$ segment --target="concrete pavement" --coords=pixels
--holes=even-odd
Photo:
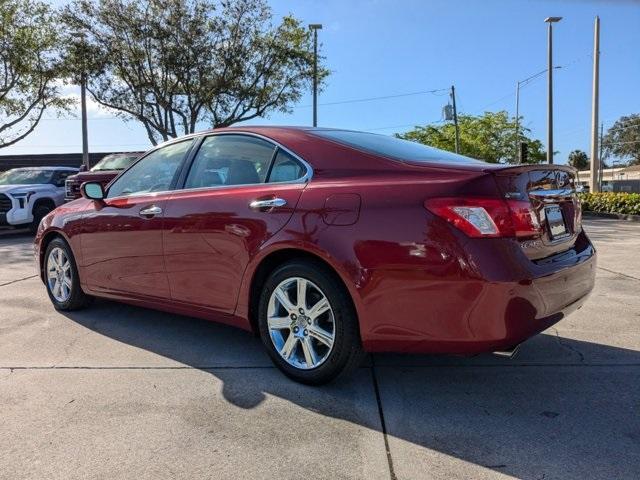
[[[586,306],[554,327],[524,344],[516,359],[376,355],[349,380],[317,389],[292,383],[272,367],[258,340],[241,331],[208,322],[102,301],[87,310],[65,315],[53,310],[31,263],[31,236],[0,232],[0,456],[0,478],[280,478],[396,478],[401,479],[444,478],[640,478],[640,224],[596,218],[585,223],[599,251],[598,284]]]

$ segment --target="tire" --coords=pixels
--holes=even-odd
[[[52,211],[51,207],[46,205],[40,204],[41,205],[36,205],[32,213],[33,219],[29,225],[29,229],[31,233],[36,233],[39,225],[41,221],[46,215]]]
[[[80,309],[85,307],[92,301],[92,297],[85,294],[81,289],[77,266],[72,252],[68,244],[61,238],[55,238],[48,245],[45,254],[43,262],[44,279],[47,292],[53,304],[55,309],[62,311],[71,311]],[[62,282],[59,291],[55,287],[56,282]],[[56,279],[50,278],[50,272],[55,271]],[[61,251],[64,257],[57,257]],[[61,268],[53,268],[58,264]]]
[[[259,301],[258,324],[261,339],[275,365],[290,378],[303,384],[318,385],[330,382],[340,376],[346,376],[361,364],[364,354],[360,340],[358,319],[349,295],[335,274],[322,263],[301,259],[282,264],[271,273],[263,286]],[[305,292],[304,307],[298,300],[299,284]]]

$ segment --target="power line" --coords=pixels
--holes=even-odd
[[[376,131],[392,129],[399,128],[416,127],[417,125],[418,127],[421,122],[415,122],[411,124],[397,125],[384,127],[366,128],[362,130],[364,131]],[[426,124],[429,125],[443,122],[444,121],[440,119],[440,120],[429,122]]]
[[[359,103],[404,97],[420,95],[427,94],[433,94],[439,92],[449,90],[445,88],[446,89],[438,89],[397,94],[373,97],[362,98],[338,101],[333,102],[319,103],[318,106],[326,106],[347,104],[354,103]],[[293,107],[294,108],[309,108],[313,105],[302,105]]]
[[[373,97],[369,97],[344,100],[332,102],[319,103],[318,106],[329,106],[356,103],[360,103],[405,97],[429,94],[434,94],[440,92],[445,92],[450,89],[445,88],[443,89],[436,89],[396,94]],[[89,118],[89,120],[124,120],[123,118],[115,116],[110,116],[108,117],[97,117]],[[69,121],[78,121],[82,119],[78,118],[44,118],[41,120],[52,121],[60,120]],[[302,108],[310,108],[314,105],[308,104],[310,105],[302,105],[294,106],[293,109]]]

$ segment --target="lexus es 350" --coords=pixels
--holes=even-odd
[[[509,352],[526,339],[551,326],[582,305],[594,285],[596,253],[581,225],[581,207],[575,192],[575,171],[567,166],[490,164],[388,136],[334,129],[271,127],[234,127],[195,134],[167,142],[146,153],[105,188],[99,183],[83,183],[83,197],[60,207],[42,220],[34,244],[41,277],[55,308],[68,311],[86,306],[92,297],[103,297],[151,308],[223,322],[258,334],[274,363],[290,378],[317,385],[358,366],[364,352],[386,351],[468,355],[492,351]]]

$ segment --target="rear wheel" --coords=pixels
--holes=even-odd
[[[262,291],[259,306],[259,328],[262,341],[276,366],[292,379],[307,384],[323,384],[358,367],[363,355],[359,334],[357,318],[349,296],[333,273],[320,263],[304,260],[297,260],[280,266],[268,278]]]
[[[45,253],[44,266],[44,274],[47,291],[50,298],[53,304],[56,309],[65,311],[76,310],[84,307],[90,303],[91,297],[85,294],[81,288],[76,263],[70,248],[66,242],[60,238],[55,238],[49,244]]]

